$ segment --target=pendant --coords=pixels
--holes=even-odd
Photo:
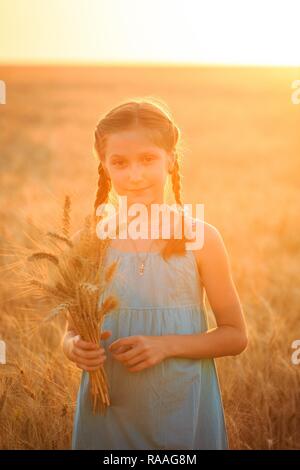
[[[140,265],[139,272],[140,275],[143,275],[144,273],[145,265],[143,261]]]

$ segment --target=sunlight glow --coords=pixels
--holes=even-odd
[[[53,0],[1,0],[0,31],[0,62],[7,63],[18,62],[43,63],[116,63],[189,64],[278,65],[300,65],[299,40],[300,18],[299,14],[300,4],[297,0],[262,1],[216,0],[203,1],[199,0]]]

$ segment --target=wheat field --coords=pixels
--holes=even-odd
[[[300,449],[300,367],[291,362],[292,342],[300,337],[300,241],[299,237],[300,165],[300,107],[291,103],[291,82],[300,78],[299,69],[286,68],[90,67],[1,67],[0,78],[6,82],[7,96],[5,105],[0,106],[0,130],[1,200],[0,239],[2,252],[8,241],[19,246],[29,246],[34,224],[45,229],[59,223],[64,194],[69,194],[72,200],[72,231],[77,230],[83,217],[93,205],[97,182],[97,163],[92,153],[94,130],[100,115],[127,98],[152,96],[161,99],[169,105],[183,138],[182,168],[183,178],[183,202],[188,203],[204,203],[206,221],[216,226],[223,236],[230,258],[233,276],[243,307],[248,326],[250,339],[248,347],[240,356],[216,358],[231,449]],[[44,312],[33,312],[30,296],[18,298],[14,274],[3,270],[1,274],[0,297],[1,306],[0,339],[6,342],[7,364],[0,364],[0,449],[70,449],[73,417],[81,371],[62,354],[61,341],[65,325],[63,317],[45,325],[38,323]],[[1,267],[6,266],[12,259],[1,255]],[[212,327],[215,321],[207,304]]]

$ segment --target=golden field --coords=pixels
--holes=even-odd
[[[5,81],[7,89],[6,105],[0,105],[0,159],[1,171],[0,240],[3,252],[8,241],[18,246],[27,245],[32,222],[46,229],[59,222],[64,195],[69,194],[72,200],[73,232],[78,229],[83,218],[93,205],[97,183],[97,163],[92,153],[94,129],[101,115],[125,99],[152,96],[163,100],[168,104],[183,136],[183,202],[188,203],[205,203],[205,221],[216,226],[223,236],[230,258],[234,280],[242,302],[250,336],[249,346],[240,356],[216,358],[229,435],[231,449],[300,449],[300,366],[292,363],[292,342],[300,337],[300,240],[299,236],[300,166],[300,107],[291,103],[291,83],[300,77],[300,69],[284,68],[240,68],[48,67],[1,67],[0,79]],[[50,324],[31,329],[36,315],[31,309],[30,297],[18,298],[14,276],[4,270],[1,274],[0,297],[1,306],[0,338],[6,342],[8,365],[0,365],[0,449],[70,449],[73,416],[81,371],[66,359],[61,350],[61,340],[65,325],[63,319],[53,320]],[[12,258],[1,256],[1,265],[5,267]],[[212,327],[214,319],[208,305]]]

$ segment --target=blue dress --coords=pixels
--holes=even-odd
[[[177,357],[168,358],[158,364],[136,372],[130,372],[125,365],[111,356],[108,346],[118,338],[133,335],[161,335],[192,334],[206,331],[208,326],[204,300],[204,291],[193,251],[187,250],[184,255],[173,255],[166,262],[158,252],[148,252],[143,276],[138,273],[139,259],[135,252],[125,252],[109,245],[104,262],[108,265],[118,257],[120,261],[114,278],[99,301],[110,294],[117,295],[120,306],[105,317],[102,330],[111,330],[112,334],[107,340],[101,341],[107,356],[105,367],[109,383],[111,404],[104,415],[93,415],[89,392],[89,373],[83,370],[77,398],[72,437],[72,449],[127,450],[190,449],[194,450],[211,449],[228,449],[228,439],[218,376],[214,358],[196,359]],[[145,252],[139,252],[140,258],[144,258]]]

